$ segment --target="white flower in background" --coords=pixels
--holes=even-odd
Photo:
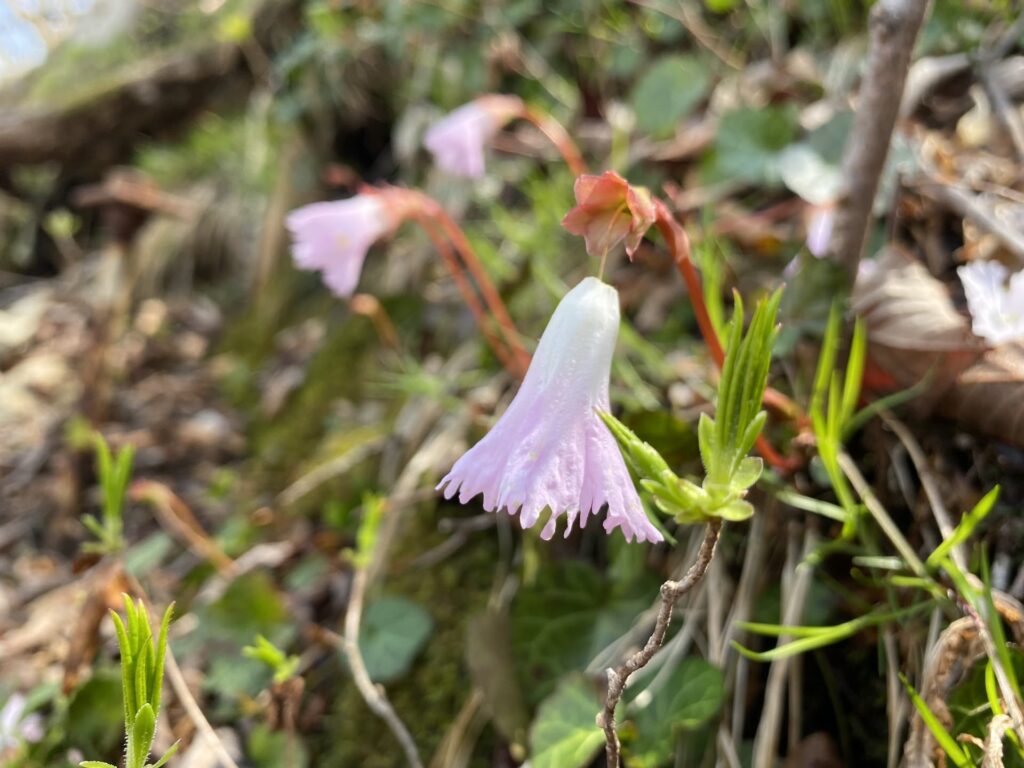
[[[43,738],[44,732],[42,718],[37,714],[30,714],[25,717],[26,698],[17,692],[10,696],[0,712],[0,753],[17,747],[24,741],[34,743],[39,741]]]
[[[972,318],[972,329],[976,335],[995,345],[1015,340],[1024,340],[1024,272],[1020,271],[1010,274],[1006,267],[996,261],[975,261],[958,268],[958,274],[963,284],[970,314]]]

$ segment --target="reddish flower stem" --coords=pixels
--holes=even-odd
[[[563,126],[549,114],[528,106],[524,106],[520,117],[534,125],[556,148],[571,171],[576,176],[588,173],[588,167],[578,147]]]
[[[473,289],[451,245],[437,221],[427,210],[418,209],[412,215],[414,220],[428,236],[452,277],[483,336],[499,361],[513,375],[521,378],[526,374],[509,343],[497,335],[488,322],[487,313]]]
[[[508,369],[520,378],[524,377],[530,362],[530,355],[522,345],[515,325],[510,316],[504,303],[480,262],[472,246],[459,226],[436,201],[421,194],[424,213],[438,225],[453,246],[476,283],[488,309],[498,325],[511,356],[512,368]]]
[[[670,249],[676,266],[686,286],[701,334],[714,362],[720,370],[724,366],[725,352],[710,317],[704,297],[700,279],[692,260],[689,239],[684,230],[661,201],[654,199],[657,216],[655,223]],[[791,472],[803,464],[799,459],[784,456],[777,452],[762,433],[757,439],[756,446],[758,452],[768,464],[783,472]],[[763,400],[765,405],[783,413],[799,423],[806,419],[797,404],[777,390],[767,388]]]

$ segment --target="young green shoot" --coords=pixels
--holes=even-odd
[[[639,479],[641,487],[651,495],[658,509],[682,524],[695,524],[713,520],[743,521],[753,514],[753,507],[745,498],[749,489],[760,478],[763,468],[762,459],[748,455],[765,423],[766,413],[761,409],[776,332],[775,323],[781,292],[777,292],[757,305],[747,333],[743,334],[743,304],[737,294],[721,381],[715,418],[702,414],[698,429],[699,448],[706,475],[701,483],[678,477],[656,451],[610,414],[602,413],[602,419],[616,438],[627,461]]]
[[[173,604],[165,611],[155,643],[145,606],[141,600],[136,604],[125,594],[125,620],[115,612],[111,612],[120,649],[126,742],[124,768],[161,768],[178,749],[177,742],[155,763],[148,762],[159,714],[167,641],[167,634],[173,610]],[[116,768],[110,764],[100,761],[82,761],[81,768]]]
[[[85,543],[83,549],[88,552],[104,555],[116,553],[124,549],[123,526],[123,509],[125,496],[131,475],[134,452],[132,446],[126,446],[113,455],[104,437],[97,432],[94,436],[96,456],[96,471],[102,494],[101,519],[88,515],[83,516],[83,523],[98,541]]]
[[[280,685],[295,676],[300,660],[297,656],[287,654],[261,635],[256,635],[254,646],[243,646],[242,653],[247,657],[261,661],[273,671],[273,683]]]

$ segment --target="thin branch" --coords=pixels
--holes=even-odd
[[[990,66],[981,63],[978,68],[978,78],[991,103],[993,109],[1009,135],[1017,155],[1019,161],[1024,161],[1024,123],[1015,105],[1011,103],[1003,87],[993,75]]]
[[[946,183],[935,177],[930,177],[919,186],[919,190],[964,218],[969,218],[981,229],[998,238],[1020,263],[1024,264],[1024,236],[1014,227],[1000,219],[988,208],[981,204],[978,197],[960,187]]]
[[[630,676],[648,663],[662,645],[670,623],[675,603],[701,581],[707,571],[715,552],[721,528],[721,521],[713,518],[708,525],[696,559],[682,579],[677,581],[668,580],[660,587],[661,603],[654,629],[643,648],[633,654],[617,669],[607,669],[608,685],[604,709],[598,716],[598,724],[605,732],[607,762],[608,768],[619,768],[620,745],[616,729],[615,710],[623,694]]]
[[[943,499],[934,474],[931,469],[924,451],[919,442],[905,424],[887,410],[881,410],[880,415],[885,424],[892,430],[903,444],[915,468],[942,537],[945,541],[952,536],[954,524]],[[961,570],[968,570],[963,546],[958,544],[952,551],[952,559]]]
[[[165,670],[169,681],[177,699],[197,730],[203,737],[221,765],[225,768],[239,768],[216,732],[206,718],[191,692],[178,665],[169,645],[168,644],[165,657]]]
[[[839,466],[851,483],[877,524],[903,558],[909,568],[919,577],[928,578],[928,573],[923,563],[876,496],[851,457],[845,453],[840,453],[838,459]]]
[[[358,635],[367,582],[366,569],[359,568],[354,572],[351,592],[345,618],[345,631],[341,643],[341,648],[346,654],[355,683],[367,706],[384,721],[400,744],[405,754],[408,764],[413,768],[423,768],[415,743],[411,735],[388,701],[382,688],[375,685],[370,678],[358,645]]]
[[[836,212],[835,229],[829,245],[830,256],[843,267],[851,284],[855,276],[867,235],[874,201],[898,114],[914,44],[928,7],[928,0],[880,0],[873,7],[869,17],[870,39],[868,68],[863,78],[852,132],[844,155],[843,174],[847,182]]]

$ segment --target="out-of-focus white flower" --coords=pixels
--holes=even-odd
[[[964,286],[969,311],[971,315],[973,333],[994,345],[1024,338],[1024,271],[1018,271],[1011,275],[1005,266],[995,261],[975,261],[958,268],[958,274]]]
[[[17,747],[24,741],[32,743],[40,741],[44,737],[43,719],[37,714],[25,715],[26,699],[21,693],[13,693],[0,711],[0,752]]]

